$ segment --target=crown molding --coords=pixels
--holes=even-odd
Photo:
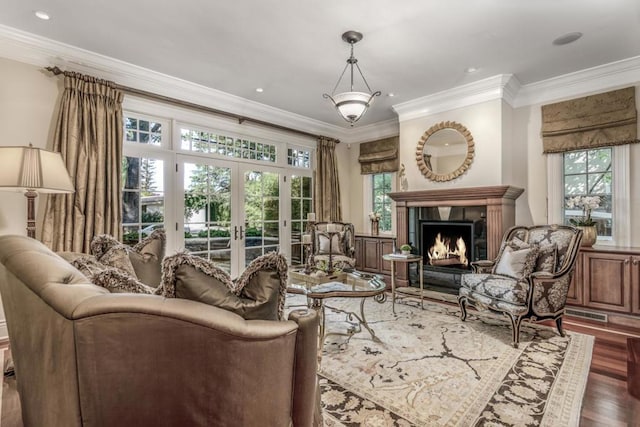
[[[503,99],[511,105],[514,101],[515,97],[521,86],[513,74],[501,74],[492,77],[422,97],[393,106],[394,111],[398,114],[400,122],[468,106],[497,99]]]
[[[397,136],[399,135],[399,121],[395,118],[378,122],[368,125],[350,129],[341,139],[342,142],[347,143],[359,143],[381,139]]]
[[[640,55],[622,60],[586,69],[522,86],[515,100],[515,108],[531,105],[540,104],[608,90],[625,85],[634,85],[640,83]]]
[[[39,67],[56,66],[62,69],[91,75],[103,79],[114,81],[123,86],[128,86],[170,97],[293,128],[308,132],[340,139],[350,138],[350,130],[233,95],[211,88],[174,77],[76,47],[32,34],[0,24],[0,56]]]

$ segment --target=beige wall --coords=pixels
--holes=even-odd
[[[32,143],[35,147],[50,148],[55,122],[55,111],[57,107],[60,90],[58,86],[60,83],[59,79],[51,77],[40,68],[18,62],[0,58],[0,146],[23,146]],[[26,234],[26,199],[21,193],[0,192],[0,234]],[[42,208],[44,204],[44,196],[37,198],[38,207]]]
[[[40,68],[13,61],[0,58],[0,146],[22,146],[31,143],[37,147],[47,148],[52,132],[54,112],[59,92],[58,79],[47,76]],[[0,192],[0,234],[21,234],[26,235],[26,198],[19,192]],[[8,336],[3,308],[0,305],[0,339]],[[37,198],[40,208],[44,205],[43,198]]]

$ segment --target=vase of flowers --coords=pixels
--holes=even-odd
[[[374,235],[378,235],[379,233],[379,222],[381,217],[379,213],[375,212],[370,212],[369,215],[370,220],[371,224],[371,234]]]
[[[590,247],[597,241],[597,230],[595,221],[592,219],[591,215],[592,211],[600,206],[600,197],[596,196],[577,196],[568,199],[566,205],[570,209],[578,208],[582,210],[582,216],[577,218],[569,218],[570,223],[583,231],[581,246]]]

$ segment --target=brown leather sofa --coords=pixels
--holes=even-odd
[[[89,283],[85,276],[39,242],[23,236],[0,236],[0,290],[5,311],[25,426],[308,426],[318,422],[316,387],[318,318],[313,311],[303,310],[292,312],[287,321],[245,320],[234,313],[198,302],[180,299],[166,299],[156,295],[114,294]]]

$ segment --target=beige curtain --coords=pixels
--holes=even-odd
[[[361,174],[374,174],[388,172],[397,172],[399,169],[399,159],[398,155],[399,141],[399,137],[392,137],[360,144],[359,162],[361,166]]]
[[[342,221],[342,217],[340,199],[340,190],[337,165],[336,160],[335,147],[338,141],[329,138],[319,137],[317,141],[315,181],[315,205],[316,219],[318,222],[325,221]]]
[[[121,169],[123,126],[122,106],[123,94],[113,83],[75,73],[65,72],[64,86],[54,138],[53,150],[61,152],[75,187],[75,194],[50,196],[47,201],[42,236],[42,241],[54,251],[89,252],[90,241],[97,234],[109,234],[121,240],[121,215],[122,210],[121,193]]]
[[[637,115],[635,101],[635,87],[626,88],[542,106],[542,123],[543,153],[557,153],[583,149],[587,149],[640,142],[637,138]]]

